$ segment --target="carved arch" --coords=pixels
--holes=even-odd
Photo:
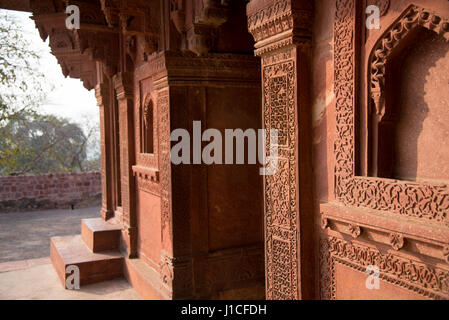
[[[386,64],[390,56],[394,50],[411,31],[419,27],[423,27],[435,32],[449,41],[449,20],[441,17],[424,8],[419,7],[415,5],[411,5],[400,16],[386,31],[379,39],[373,48],[368,62],[369,72],[369,96],[373,99],[377,113],[379,115],[384,111],[383,98],[385,79]]]
[[[141,108],[140,117],[141,125],[140,123],[141,134],[140,132],[141,141],[140,139],[141,145],[141,153],[148,154],[154,154],[154,143],[155,145],[154,136],[154,104],[150,94],[148,94],[145,99],[144,103]]]
[[[336,15],[334,31],[335,50],[334,48],[335,74],[334,89],[336,97],[335,111],[336,127],[336,137],[334,145],[335,163],[334,173],[335,199],[344,205],[349,206],[366,208],[412,219],[416,221],[426,221],[438,225],[449,226],[449,184],[433,184],[374,177],[360,176],[356,175],[355,152],[356,148],[355,127],[355,117],[357,90],[357,81],[356,32],[358,25],[356,0],[336,0]],[[447,28],[442,22],[443,30]]]
[[[385,177],[389,178],[393,177],[391,158],[382,155],[395,153],[392,141],[389,137],[394,134],[397,112],[392,94],[392,84],[401,82],[392,78],[399,71],[397,62],[402,52],[411,45],[411,41],[425,31],[429,33],[434,32],[449,41],[449,25],[448,20],[443,18],[427,9],[410,4],[402,13],[387,29],[377,41],[371,51],[368,62],[368,99],[367,104],[368,108],[369,130],[368,171],[369,176]]]

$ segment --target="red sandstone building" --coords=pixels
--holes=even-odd
[[[88,90],[95,89],[101,116],[102,188],[103,199],[100,219],[82,221],[82,236],[51,239],[51,259],[64,284],[66,265],[76,264],[80,267],[82,285],[124,275],[145,299],[215,298],[322,299],[449,299],[449,90],[449,2],[445,0],[149,0],[0,0],[0,8],[31,11],[42,38],[48,39],[65,75],[81,79]],[[257,165],[173,165],[170,160],[170,132],[178,127],[192,130],[192,121],[202,120],[203,129],[252,128],[279,129],[279,169],[276,175],[261,177]],[[81,29],[67,30],[65,6],[73,4],[80,7]],[[366,28],[366,7],[374,4],[380,9],[380,30]],[[379,268],[380,290],[373,290],[365,286],[370,265]]]

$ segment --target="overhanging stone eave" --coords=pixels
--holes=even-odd
[[[13,10],[15,11],[32,12],[29,0],[0,0],[0,9]]]

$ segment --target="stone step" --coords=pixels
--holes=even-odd
[[[83,239],[85,243],[93,253],[96,253],[108,250],[114,250],[119,248],[120,238],[121,234],[121,230],[120,226],[116,225],[106,222],[101,218],[93,218],[91,219],[82,219],[81,234]]]
[[[126,258],[124,264],[124,276],[142,298],[146,300],[172,300],[172,294],[162,282],[160,274],[155,270],[147,265],[142,258],[132,259]]]
[[[51,237],[50,256],[53,265],[65,289],[66,287],[66,278],[72,274],[72,270],[66,274],[67,267],[73,265],[79,267],[80,277],[80,285],[85,285],[109,280],[123,276],[123,270],[124,258],[118,250],[106,251],[99,253],[92,253],[82,239],[80,234],[75,236]]]

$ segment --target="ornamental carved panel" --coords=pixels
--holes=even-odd
[[[133,172],[137,179],[137,188],[141,191],[160,196],[160,182],[159,159],[159,128],[158,113],[157,94],[151,88],[151,78],[147,78],[139,81],[139,90],[137,95],[135,111],[136,140],[137,156],[137,165],[133,167]]]
[[[402,216],[410,217],[422,221],[432,222],[436,224],[442,223],[449,227],[449,187],[445,184],[430,184],[408,181],[356,176],[355,171],[355,109],[361,107],[357,102],[357,89],[355,48],[356,10],[354,0],[341,0],[337,2],[336,19],[334,29],[335,53],[335,85],[334,89],[336,97],[336,138],[334,149],[336,159],[335,172],[335,197],[344,204],[354,206],[390,212]],[[380,57],[387,56],[389,52],[406,33],[416,25],[426,26],[439,33],[445,33],[445,20],[426,10],[415,6],[408,8],[378,41],[378,45],[374,48],[372,60],[373,69],[371,70],[372,86],[376,87],[382,83],[381,65],[378,61]]]
[[[353,243],[332,236],[326,239],[321,239],[320,244],[320,248],[321,300],[337,299],[337,281],[342,280],[335,275],[338,264],[360,272],[365,273],[367,267],[374,265],[379,268],[379,277],[384,283],[388,283],[417,294],[423,298],[440,299],[447,299],[449,295],[449,271],[436,265],[425,263],[419,261],[397,256],[387,252],[383,252],[374,247]]]
[[[445,251],[449,242],[447,228],[449,224],[449,187],[444,183],[428,183],[358,175],[357,164],[359,119],[357,115],[361,107],[382,114],[385,91],[384,80],[385,66],[390,54],[410,32],[419,27],[431,30],[447,39],[449,26],[446,18],[431,10],[414,5],[405,8],[389,26],[383,29],[367,58],[367,102],[360,101],[359,59],[360,50],[367,50],[359,40],[362,26],[358,15],[362,10],[357,0],[337,0],[334,28],[334,79],[336,130],[334,148],[335,163],[334,178],[336,203],[321,204],[323,234],[320,243],[320,289],[322,299],[358,298],[357,294],[350,291],[362,284],[365,291],[366,267],[373,266],[379,267],[379,275],[385,288],[384,295],[395,293],[392,298],[412,298],[449,299],[449,272]],[[389,1],[369,1],[365,3],[382,5],[382,15],[386,14],[390,6]],[[351,282],[351,287],[344,283],[345,279]]]
[[[158,169],[158,120],[157,122],[158,107],[155,102],[156,100],[152,93],[141,94],[142,98],[138,103],[138,110],[136,110],[136,119],[140,119],[136,123],[136,132],[138,133],[136,137],[136,144],[138,149],[137,164],[144,167],[156,170]],[[152,128],[153,149],[151,153],[144,150],[145,141],[142,141],[145,135],[145,129]],[[150,118],[151,124],[145,122],[144,118]],[[150,110],[150,104],[151,106],[151,113]]]
[[[171,219],[171,173],[170,150],[170,117],[169,94],[169,90],[163,90],[158,93],[158,110],[159,132],[159,152],[160,174],[161,213],[161,224],[164,236],[165,233],[171,234],[171,229],[169,226]]]
[[[266,252],[266,290],[268,299],[298,299],[297,274],[297,229],[296,162],[295,152],[296,144],[296,129],[295,90],[296,82],[295,63],[293,56],[294,49],[289,49],[285,52],[276,53],[277,58],[269,57],[263,60],[263,119],[265,129],[278,129],[278,147],[279,157],[278,170],[274,175],[265,177],[265,196]],[[270,140],[267,136],[267,150],[270,150]]]

